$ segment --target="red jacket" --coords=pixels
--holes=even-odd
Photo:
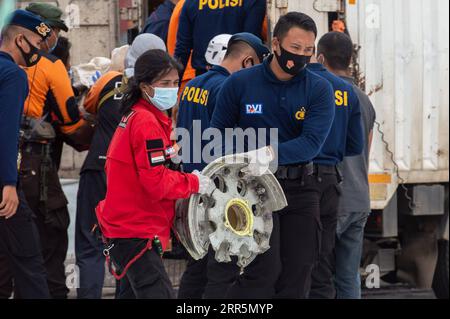
[[[147,102],[142,99],[133,107],[129,116],[124,116],[115,133],[108,151],[106,164],[107,186],[106,198],[98,206],[96,210],[99,223],[105,238],[131,238],[152,239],[155,235],[159,237],[165,250],[170,238],[170,230],[173,224],[175,207],[175,200],[182,198],[187,198],[198,191],[199,185],[198,179],[195,175],[182,173],[168,169],[164,164],[174,153],[170,136],[172,128],[172,121],[163,113]]]

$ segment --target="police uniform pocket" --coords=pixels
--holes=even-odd
[[[63,207],[55,210],[50,210],[46,212],[45,219],[45,224],[57,230],[61,230],[63,231],[67,230],[70,224],[70,218],[67,207]]]
[[[47,184],[48,188],[47,193],[48,198],[46,203],[47,211],[60,210],[66,207],[68,203],[67,199],[62,189],[57,171],[53,166],[48,172]]]
[[[31,215],[24,209],[19,209],[15,216],[5,222],[5,229],[7,233],[8,246],[14,256],[25,257],[32,257],[40,254],[39,237],[37,230]]]
[[[39,205],[40,197],[40,168],[41,162],[40,157],[30,155],[24,152],[20,172],[20,181],[21,187],[24,192],[28,203],[34,212]]]
[[[58,174],[55,167],[51,164],[46,168],[45,178],[43,180],[43,167],[42,169],[43,157],[40,155],[34,155],[24,152],[20,175],[20,182],[28,203],[33,212],[39,217],[44,219],[45,223],[51,227],[58,229],[67,229],[70,222],[69,215],[67,211],[67,200],[60,183]]]

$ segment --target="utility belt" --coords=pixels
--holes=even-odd
[[[314,171],[314,165],[311,161],[310,163],[298,165],[286,166],[280,166],[275,174],[275,177],[280,180],[292,180],[303,179],[304,177],[313,175]]]
[[[52,148],[52,144],[48,142],[47,143],[43,141],[41,142],[35,142],[23,141],[21,145],[21,151],[23,155],[27,154],[40,155],[44,157],[48,155],[50,156],[51,154]]]
[[[302,179],[307,176],[315,176],[320,180],[325,175],[333,175],[337,176],[339,184],[343,179],[339,169],[337,166],[329,166],[317,164],[310,162],[310,163],[293,166],[280,166],[275,174],[276,178],[280,180],[295,180]]]
[[[20,140],[21,144],[28,143],[35,143],[46,144],[50,143],[56,139],[56,133],[53,127],[49,122],[45,121],[45,117],[38,119],[24,116],[22,119],[22,122],[20,134]]]

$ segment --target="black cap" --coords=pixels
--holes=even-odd
[[[263,61],[265,57],[269,55],[270,53],[269,49],[264,44],[261,39],[253,34],[246,32],[241,32],[243,33],[238,33],[232,36],[228,44],[228,48],[229,47],[235,42],[242,41],[246,43],[252,47],[255,51],[261,62],[262,61]]]

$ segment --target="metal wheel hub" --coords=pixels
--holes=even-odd
[[[245,267],[254,260],[256,256],[270,249],[269,242],[273,227],[272,212],[280,210],[288,205],[281,187],[271,172],[259,177],[249,175],[240,171],[247,166],[245,155],[239,155],[240,159],[232,155],[217,160],[207,166],[203,171],[204,175],[211,177],[214,183],[207,195],[194,195],[189,199],[177,201],[175,228],[181,241],[192,257],[197,260],[202,258],[207,254],[210,243],[215,253],[215,259],[220,262],[231,262],[231,256],[237,256],[239,267]]]

